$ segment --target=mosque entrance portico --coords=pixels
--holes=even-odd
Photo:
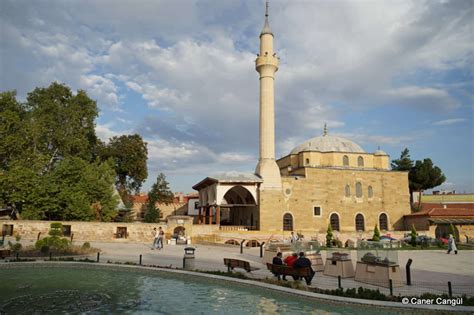
[[[260,177],[253,174],[230,172],[206,178],[199,183],[192,187],[199,192],[199,209],[198,224],[215,224],[220,226],[224,230],[245,229],[250,230],[254,230],[258,229],[259,213],[257,193],[259,186],[262,181]]]

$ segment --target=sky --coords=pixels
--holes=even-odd
[[[259,49],[259,36],[264,20],[264,1],[172,0],[116,0],[52,1],[0,0],[0,91],[15,90],[22,101],[35,87],[45,87],[54,81],[64,83],[74,90],[83,89],[97,102],[100,112],[96,125],[96,133],[104,141],[115,135],[139,133],[148,144],[148,161],[149,177],[142,188],[147,191],[160,171],[166,175],[173,191],[193,192],[192,186],[207,176],[224,171],[254,172],[258,159],[259,81],[254,62]],[[375,1],[313,0],[280,1],[272,0],[270,4],[270,25],[274,35],[275,48],[281,63],[275,82],[276,133],[276,158],[287,155],[292,148],[310,138],[321,135],[324,123],[328,124],[329,134],[345,137],[361,145],[366,152],[374,152],[379,147],[395,160],[406,147],[414,160],[429,158],[442,169],[447,178],[441,189],[474,192],[473,131],[474,94],[474,1],[398,0]]]

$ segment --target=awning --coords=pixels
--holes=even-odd
[[[429,222],[435,224],[439,225],[440,224],[474,224],[474,219],[467,219],[449,218],[432,218],[434,219],[429,219]]]

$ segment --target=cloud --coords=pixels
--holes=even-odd
[[[141,134],[150,144],[150,169],[177,173],[194,172],[228,168],[255,167],[258,149],[259,81],[254,66],[262,20],[263,4],[257,1],[150,1],[97,1],[84,4],[72,2],[60,6],[55,0],[43,3],[4,0],[0,13],[0,27],[2,31],[1,68],[0,90],[15,89],[22,98],[36,86],[45,86],[56,79],[75,89],[84,89],[97,101],[101,111],[97,132],[103,140],[117,133],[116,121],[128,120],[127,127]],[[462,122],[444,117],[464,117],[466,107],[472,110],[472,75],[466,71],[472,63],[472,23],[473,7],[471,1],[420,1],[408,0],[367,2],[342,1],[320,2],[276,1],[271,5],[270,24],[275,36],[275,47],[281,63],[275,82],[276,134],[277,151],[286,154],[296,145],[321,133],[325,122],[331,131],[363,144],[384,144],[394,146],[407,142],[415,142],[417,131],[408,121],[415,111],[418,120],[433,122],[434,127]]]
[[[438,126],[444,126],[458,124],[467,121],[467,119],[463,118],[452,118],[454,119],[449,119],[438,121],[433,123],[433,125]]]

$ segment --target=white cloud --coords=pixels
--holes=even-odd
[[[463,118],[452,118],[454,119],[449,119],[438,121],[433,123],[433,125],[439,126],[443,126],[452,125],[460,123],[467,121],[467,119]]]

